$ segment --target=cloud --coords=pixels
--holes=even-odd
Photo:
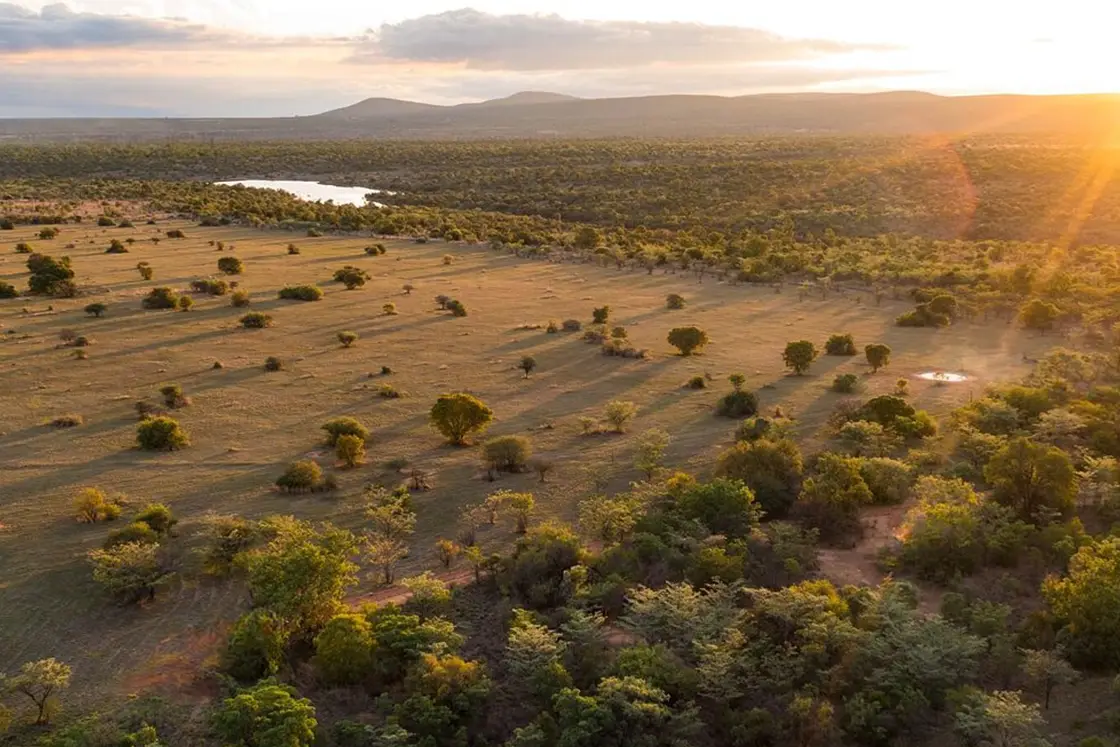
[[[633,21],[589,21],[565,19],[557,15],[495,15],[466,8],[380,26],[373,32],[355,56],[355,61],[373,63],[389,60],[464,64],[470,68],[486,70],[563,70],[612,69],[657,64],[699,64],[723,62],[769,62],[805,59],[872,48],[827,40],[790,38],[753,28],[682,23],[660,23]]]
[[[63,4],[47,5],[38,13],[10,3],[0,3],[0,53],[27,52],[45,50],[113,48],[147,46],[163,47],[218,42],[231,36],[202,26],[172,19],[154,19],[131,16],[115,16],[76,12]]]

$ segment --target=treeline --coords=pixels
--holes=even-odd
[[[832,231],[850,237],[895,233],[941,239],[990,239],[1076,243],[1120,243],[1120,191],[1108,165],[1115,160],[1114,149],[1077,141],[990,136],[970,139],[792,137],[760,139],[461,142],[179,143],[137,145],[0,146],[0,180],[45,177],[171,179],[307,178],[393,190],[382,199],[397,204],[537,216],[609,227],[682,230],[736,234],[745,230],[764,231],[787,222],[800,238]]]

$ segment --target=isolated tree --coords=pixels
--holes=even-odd
[[[338,437],[336,444],[336,455],[348,468],[352,468],[362,463],[366,453],[364,440],[356,435],[344,435]]]
[[[316,720],[314,707],[310,701],[299,697],[294,688],[266,680],[223,701],[213,716],[215,730],[226,744],[248,747],[311,747],[315,741]]]
[[[349,349],[359,338],[358,333],[351,331],[342,331],[338,333],[337,337],[342,346]]]
[[[609,305],[605,305],[602,307],[593,308],[593,323],[599,325],[606,325],[610,319],[611,309]]]
[[[993,495],[997,501],[1013,508],[1023,520],[1038,523],[1045,523],[1051,516],[1066,514],[1072,509],[1077,485],[1076,473],[1070,458],[1061,449],[1032,441],[1028,438],[1016,438],[995,453],[984,470],[985,479],[993,488]]]
[[[155,272],[148,262],[139,262],[136,267],[143,280],[151,280]]]
[[[1049,710],[1051,695],[1055,687],[1073,684],[1079,679],[1080,673],[1065,659],[1060,651],[1042,650],[1025,650],[1024,654],[1023,671],[1027,678],[1042,691],[1044,701],[1043,710]]]
[[[616,433],[624,433],[627,425],[632,418],[636,415],[638,408],[633,402],[616,400],[609,403],[606,407],[604,413],[604,417],[611,425]]]
[[[650,429],[641,434],[638,438],[636,446],[635,467],[646,474],[647,478],[651,480],[662,466],[665,452],[671,440],[668,432],[662,429]]]
[[[386,585],[390,585],[394,582],[396,568],[400,561],[408,556],[408,548],[406,544],[398,540],[382,537],[370,537],[366,542],[365,548],[366,556],[371,565],[378,569],[381,574],[381,582]]]
[[[805,340],[788,343],[783,354],[784,364],[799,376],[805,373],[818,356],[818,351],[812,342]]]
[[[93,579],[125,604],[154,598],[156,589],[173,575],[165,564],[158,545],[145,542],[126,542],[104,549],[91,551],[89,557],[93,570]]]
[[[890,347],[884,344],[872,344],[865,347],[865,355],[868,363],[871,368],[872,373],[876,373],[879,369],[885,367],[889,364],[892,351]]]
[[[537,363],[534,357],[526,355],[521,358],[518,366],[524,373],[525,378],[528,378],[533,370],[537,367]]]
[[[430,412],[430,423],[454,445],[464,445],[468,435],[483,431],[493,419],[493,411],[476,397],[462,392],[440,396]]]
[[[666,302],[666,307],[671,310],[679,310],[685,308],[686,304],[684,297],[675,293],[667,295]]]
[[[81,523],[92,523],[112,520],[118,518],[121,512],[121,507],[107,498],[103,492],[95,488],[84,488],[78,492],[74,504],[77,521]]]
[[[333,617],[314,640],[315,653],[312,662],[318,677],[327,685],[344,686],[357,684],[369,676],[372,666],[374,641],[370,624],[363,615],[348,613]]]
[[[525,534],[528,530],[528,526],[535,509],[535,501],[533,495],[529,493],[502,491],[501,505],[503,512],[514,518],[515,524],[515,530],[517,534]]]
[[[436,540],[435,546],[436,554],[441,564],[445,569],[449,569],[457,556],[463,552],[463,548],[453,541],[443,538]]]
[[[85,313],[96,318],[101,318],[108,309],[108,305],[100,302],[88,304],[84,309]]]
[[[673,328],[668,335],[668,342],[679,350],[680,354],[687,357],[702,349],[708,344],[709,340],[707,333],[703,330],[694,326]]]
[[[48,724],[52,715],[57,709],[57,694],[69,687],[71,678],[71,667],[53,658],[24,663],[18,674],[5,680],[0,680],[0,688],[9,693],[23,695],[32,701],[37,711],[35,724],[40,726]]]

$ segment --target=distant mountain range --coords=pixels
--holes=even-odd
[[[807,133],[817,134],[1052,133],[1101,135],[1120,132],[1120,95],[1019,96],[1011,95],[948,97],[919,92],[897,92],[862,94],[795,93],[733,97],[681,95],[586,99],[545,92],[524,92],[505,98],[475,103],[445,106],[374,97],[343,108],[308,117],[250,119],[0,119],[0,142],[72,141],[76,140],[141,141],[172,139],[238,140],[367,138],[464,139],[546,137],[600,137],[639,136],[691,137]]]

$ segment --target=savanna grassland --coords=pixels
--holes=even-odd
[[[230,744],[251,747],[827,747],[901,744],[1112,747],[1120,730],[1112,679],[1120,667],[1120,318],[1115,185],[1107,148],[1045,140],[787,139],[712,142],[359,143],[2,147],[0,157],[0,673],[0,743],[60,747],[141,747]],[[207,185],[203,178],[310,176],[395,189],[390,207],[306,203],[279,192]],[[961,383],[932,382],[922,373],[961,373]]]
[[[181,516],[183,534],[207,511],[259,517],[280,513],[361,529],[365,483],[404,484],[408,478],[383,467],[396,457],[431,474],[432,490],[417,496],[418,523],[409,567],[432,567],[434,539],[455,536],[460,510],[498,488],[532,490],[544,515],[574,521],[576,502],[601,484],[617,491],[636,478],[630,434],[658,426],[671,432],[670,463],[709,473],[720,446],[730,444],[734,422],[712,415],[729,373],[744,372],[767,410],[779,406],[795,418],[798,435],[815,440],[841,396],[828,390],[834,374],[868,372],[864,362],[824,357],[807,377],[788,376],[780,356],[787,340],[805,333],[822,343],[831,331],[850,331],[861,341],[887,342],[895,352],[890,369],[867,379],[870,393],[893,392],[896,377],[943,369],[966,371],[974,381],[949,387],[913,379],[916,404],[944,413],[990,383],[1018,376],[1051,341],[1004,324],[916,332],[892,326],[904,303],[874,304],[866,292],[800,299],[796,289],[733,287],[680,274],[647,275],[579,264],[551,264],[495,254],[484,247],[390,240],[382,257],[363,255],[371,240],[355,237],[304,238],[287,232],[214,228],[173,220],[134,229],[67,228],[54,242],[40,242],[29,228],[3,234],[8,243],[26,240],[44,251],[68,241],[79,284],[92,290],[80,299],[15,299],[2,302],[3,450],[0,491],[5,496],[0,543],[4,581],[0,630],[5,631],[3,670],[40,655],[89,660],[75,672],[83,689],[118,689],[240,612],[238,589],[202,581],[186,584],[150,610],[107,613],[82,559],[104,539],[101,525],[76,525],[71,504],[80,487],[101,487],[138,503],[164,501]],[[497,418],[487,435],[523,434],[558,466],[542,486],[532,474],[486,482],[478,449],[448,447],[428,424],[428,411],[438,394],[467,390],[493,406]],[[355,416],[374,432],[366,466],[336,472],[342,489],[325,496],[283,495],[272,484],[289,463],[308,456],[334,464],[318,425],[336,416]],[[151,286],[168,285],[188,294],[190,280],[216,275],[216,260],[229,253],[246,265],[236,281],[253,296],[250,309],[274,316],[273,328],[243,330],[227,296],[198,295],[190,312],[144,310],[140,301]],[[154,456],[135,450],[136,400],[157,399],[160,386],[177,382],[193,402],[175,414],[192,438],[190,449]],[[577,333],[546,334],[547,321],[577,318],[589,323],[592,309],[607,304],[634,344],[652,351],[648,361],[605,357]],[[601,418],[604,405],[622,398],[640,408],[628,435],[582,435],[579,417]],[[684,359],[664,340],[669,329],[686,323],[702,325],[714,340],[703,355]],[[187,239],[137,242],[128,254],[104,254],[111,238],[160,236],[179,227]],[[280,286],[319,283],[326,295],[317,303],[277,300]],[[354,291],[330,280],[335,268],[362,265],[374,278]],[[8,253],[0,261],[0,278],[17,283],[26,275],[22,255]],[[58,337],[65,329],[89,337],[88,359],[78,361]],[[455,319],[431,300],[442,293],[464,301],[470,315]],[[86,421],[76,429],[54,429],[49,421],[74,412]],[[712,389],[696,392],[683,387],[693,375],[712,375]],[[522,355],[533,355],[539,367],[526,379],[516,365]],[[691,302],[683,311],[665,309],[668,293],[679,293]],[[81,310],[93,300],[109,305],[103,318],[91,318]],[[335,335],[346,329],[361,335],[352,348],[342,348]],[[156,270],[153,281],[142,281],[134,266],[145,260]],[[386,382],[402,392],[401,399],[382,399],[376,389]],[[267,373],[264,361],[279,356],[285,370]],[[386,316],[381,307],[391,301],[399,313]],[[503,532],[486,543],[509,542]],[[209,243],[225,241],[224,254]]]

